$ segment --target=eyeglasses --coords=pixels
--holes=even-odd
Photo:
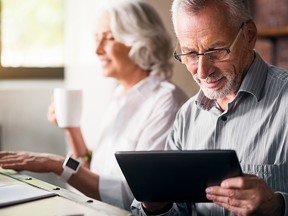
[[[243,22],[240,27],[239,31],[229,48],[222,48],[210,50],[203,53],[187,52],[189,53],[177,53],[177,51],[176,51],[179,45],[179,41],[173,54],[174,58],[184,64],[189,64],[187,63],[193,64],[197,64],[199,60],[199,56],[206,56],[210,61],[214,62],[227,60],[228,59],[232,49],[235,45],[243,29],[244,24],[248,22]]]

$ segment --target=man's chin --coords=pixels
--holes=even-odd
[[[202,88],[201,89],[206,97],[210,99],[210,100],[214,100],[224,98],[226,95],[222,92],[218,90],[214,89],[216,90],[212,90],[210,89],[208,90],[205,88],[206,89]]]

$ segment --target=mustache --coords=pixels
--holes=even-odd
[[[219,80],[224,76],[220,73],[214,73],[212,74],[211,74],[207,77],[205,77],[207,78],[203,81],[208,83],[213,82]],[[198,81],[199,82],[201,82],[201,79],[199,79],[198,74],[195,74],[194,77],[194,79]]]

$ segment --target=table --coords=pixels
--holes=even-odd
[[[56,196],[51,197],[18,204],[6,207],[0,208],[0,215],[3,216],[24,216],[28,215],[51,216],[90,216],[94,215],[101,216],[131,216],[132,214],[127,211],[85,196],[48,183],[30,176],[19,173],[12,170],[4,170],[0,169],[0,184],[25,184],[30,186],[28,187],[35,187],[50,191],[56,194]],[[1,196],[5,194],[0,194]]]

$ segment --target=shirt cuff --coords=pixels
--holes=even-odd
[[[107,203],[118,207],[123,209],[130,210],[130,206],[132,202],[133,198],[133,195],[125,180],[122,180],[118,178],[114,178],[110,176],[100,176],[99,179],[99,191],[100,197],[102,201]]]
[[[275,192],[281,194],[284,200],[284,205],[285,211],[284,212],[284,216],[288,216],[288,208],[287,210],[288,204],[288,193],[279,192]]]
[[[135,199],[134,199],[132,203],[131,208],[132,215],[139,216],[148,216],[145,212],[141,204],[141,202],[140,202]],[[157,215],[158,216],[174,216],[174,215],[176,216],[181,215],[181,211],[180,213],[178,207],[174,202],[171,208],[171,209],[164,213]]]

